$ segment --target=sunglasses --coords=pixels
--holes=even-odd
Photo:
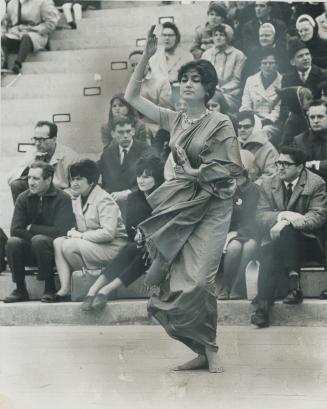
[[[237,125],[238,129],[243,129],[241,128],[245,129],[249,129],[254,126],[250,125],[250,124],[241,125],[243,124],[239,124]]]

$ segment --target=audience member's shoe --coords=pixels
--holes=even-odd
[[[266,312],[260,309],[258,309],[251,317],[251,323],[259,328],[262,328],[269,327],[269,314]]]
[[[326,289],[322,291],[320,295],[320,299],[327,299],[327,289]]]
[[[75,22],[73,21],[69,22],[68,24],[71,28],[72,29],[77,29],[77,26]]]
[[[20,290],[16,289],[12,291],[13,292],[2,301],[5,303],[13,303],[18,302],[29,301],[29,295],[26,289],[24,290]]]
[[[42,297],[41,301],[44,302],[51,303],[66,302],[70,302],[71,300],[71,295],[69,294],[64,295],[60,295],[56,293],[57,294],[46,294]]]
[[[229,299],[229,295],[227,291],[228,290],[222,289],[223,290],[219,291],[218,295],[218,299],[221,300],[227,300]]]
[[[301,290],[299,289],[297,290],[291,290],[283,301],[284,304],[299,304],[303,302],[303,294]]]
[[[58,301],[55,301],[57,294],[55,293],[46,293],[42,296],[41,301],[41,302],[48,303],[53,303]]]
[[[82,311],[87,312],[93,310],[93,308],[92,304],[95,297],[94,295],[87,295],[84,300],[81,306]]]
[[[12,72],[17,75],[18,74],[20,73],[22,66],[22,65],[19,61],[15,61],[15,62],[12,68]]]
[[[107,303],[107,295],[101,293],[97,293],[93,300],[92,304],[92,308],[95,310],[99,311],[105,308]]]

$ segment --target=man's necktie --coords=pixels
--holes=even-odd
[[[293,191],[292,186],[293,188],[293,184],[292,183],[288,183],[287,185],[286,192],[286,203],[288,204],[292,195]]]
[[[126,149],[123,149],[122,154],[123,152],[122,156],[121,165],[124,166],[126,161],[127,155],[128,153]]]

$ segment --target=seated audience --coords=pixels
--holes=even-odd
[[[281,147],[279,158],[276,162],[278,173],[266,178],[261,186],[257,215],[257,221],[263,233],[262,244],[260,254],[260,266],[258,284],[257,307],[256,311],[251,318],[251,322],[261,328],[269,326],[269,311],[274,298],[274,293],[280,273],[288,276],[289,292],[283,302],[287,304],[300,304],[303,299],[302,291],[300,287],[300,268],[303,261],[322,260],[322,244],[319,230],[325,223],[327,216],[327,198],[325,181],[305,168],[306,156],[304,152],[295,147]]]
[[[5,303],[28,301],[29,297],[25,282],[25,266],[38,266],[38,271],[37,279],[45,282],[44,294],[41,301],[48,302],[55,297],[54,266],[54,240],[58,237],[65,235],[74,223],[71,198],[68,194],[54,187],[53,183],[54,169],[50,164],[38,161],[31,164],[28,171],[28,189],[19,196],[16,202],[11,227],[11,236],[8,240],[6,248],[7,259],[16,288],[11,294],[4,299]]]
[[[146,143],[152,139],[152,135],[151,131],[147,128],[143,122],[137,118],[136,112],[127,102],[124,98],[123,93],[118,93],[111,98],[108,116],[108,122],[101,126],[101,135],[102,141],[105,146],[109,145],[113,140],[112,129],[115,119],[125,116],[133,117],[135,122],[135,134],[134,139]]]
[[[241,76],[246,58],[242,52],[231,45],[233,38],[233,29],[229,26],[225,24],[220,24],[212,29],[214,45],[203,53],[202,58],[203,59],[210,61],[216,70],[218,78],[218,84],[216,93],[222,94],[231,112],[237,111],[240,105],[242,93],[241,84]]]
[[[261,50],[260,54],[258,57],[260,71],[247,79],[245,84],[240,111],[253,111],[261,120],[262,126],[275,124],[279,117],[280,111],[280,102],[275,89],[281,88],[281,76],[277,70],[277,65],[274,48],[266,48]]]
[[[246,23],[244,24],[242,32],[242,49],[248,57],[254,48],[259,46],[259,39],[258,34],[260,26],[265,23],[269,22],[274,26],[276,33],[276,45],[278,46],[285,47],[286,41],[286,33],[287,31],[285,23],[281,20],[277,18],[273,18],[271,15],[272,11],[272,3],[268,1],[255,1],[255,17]]]
[[[324,12],[315,18],[316,23],[318,27],[318,34],[321,39],[326,40],[327,40],[327,2],[323,2]]]
[[[207,21],[204,26],[200,25],[196,27],[195,32],[195,36],[190,51],[193,55],[195,59],[200,59],[204,51],[205,51],[213,46],[213,33],[212,29],[218,25],[226,23],[230,25],[232,24],[227,17],[227,11],[225,7],[217,2],[211,1],[208,7],[207,14]]]
[[[82,305],[82,311],[89,311],[93,309],[99,310],[105,307],[109,294],[113,291],[119,288],[122,284],[127,287],[145,272],[148,266],[148,261],[141,232],[137,228],[138,224],[147,218],[151,216],[152,210],[146,199],[151,192],[163,182],[163,170],[159,158],[152,156],[138,159],[136,167],[138,189],[130,194],[127,199],[126,216],[126,231],[130,242],[108,263],[96,281],[89,290]]]
[[[171,89],[169,81],[164,79],[156,78],[153,76],[149,63],[146,68],[142,83],[141,90],[141,95],[151,101],[157,105],[167,108],[172,108],[171,95]],[[135,69],[135,68],[139,62],[143,53],[143,50],[136,50],[131,52],[128,58],[132,73]]]
[[[12,69],[15,74],[19,73],[26,58],[29,54],[46,48],[48,41],[49,35],[55,28],[59,19],[59,13],[51,0],[12,0],[7,2],[6,19],[6,29],[1,38],[1,46],[4,52],[5,56],[11,52],[18,53]]]
[[[181,35],[176,25],[170,22],[166,22],[162,24],[162,31],[161,35],[163,43],[162,46],[159,46],[156,53],[151,57],[149,62],[150,64],[151,70],[155,78],[167,79],[171,84],[178,81],[178,71],[181,66],[194,58],[189,51],[184,50],[180,43],[181,41]]]
[[[137,186],[136,179],[136,161],[147,152],[149,148],[148,145],[134,139],[135,135],[135,123],[133,118],[128,116],[114,119],[112,126],[112,132],[115,142],[105,147],[98,163],[99,168],[102,176],[102,187],[108,192],[112,194],[112,196],[119,204],[126,201],[128,195],[132,190],[136,190]]]
[[[153,76],[151,71],[150,64],[147,64],[142,82],[141,91],[141,95],[145,98],[158,105],[165,108],[173,109],[172,96],[172,92],[170,84],[168,80],[163,78]],[[129,62],[132,72],[134,72],[135,68],[139,62],[144,51],[136,50],[129,54]],[[139,114],[140,118],[142,118],[142,122],[151,130],[152,135],[155,135],[159,128],[158,124],[150,120],[146,117]],[[147,141],[150,145],[154,141],[152,139]]]
[[[306,167],[319,175],[327,182],[327,104],[320,100],[312,102],[307,112],[310,128],[306,131],[294,137],[294,143],[300,147],[305,153],[307,157]]]
[[[310,51],[312,57],[313,63],[322,68],[327,68],[327,41],[320,38],[318,34],[318,27],[314,19],[308,15],[304,14],[297,18],[296,24],[296,28],[298,35]]]
[[[309,125],[307,117],[307,112],[309,105],[313,98],[311,90],[305,87],[299,86],[283,88],[276,91],[281,99],[281,114],[279,120],[281,131],[281,137],[282,145],[288,145],[293,143],[294,136],[309,129]]]
[[[24,163],[10,171],[8,178],[8,182],[10,186],[11,191],[14,202],[15,202],[19,194],[27,189],[28,187],[27,177],[30,165],[32,163],[36,160],[41,160],[48,163],[54,167],[53,183],[56,188],[65,189],[69,187],[68,167],[78,159],[78,154],[70,148],[57,142],[57,137],[58,129],[56,124],[48,121],[38,121],[34,129],[34,135],[32,141],[36,148]]]
[[[276,149],[269,141],[263,131],[258,131],[254,132],[255,121],[253,112],[249,111],[241,111],[237,117],[237,129],[238,139],[241,145],[242,149],[249,151],[254,155],[255,165],[259,171],[257,176],[261,178],[262,175],[273,175],[276,171],[275,161],[278,159],[278,153]]]
[[[258,237],[255,218],[259,192],[257,184],[253,183],[250,175],[256,173],[256,167],[253,154],[245,150],[240,150],[242,162],[246,170],[241,178],[237,178],[237,188],[236,193],[233,198],[233,212],[231,220],[230,230],[227,236],[223,260],[223,285],[217,297],[221,300],[246,298],[246,293],[245,270],[249,262],[255,258]]]
[[[77,1],[79,0],[54,0],[55,5],[58,7],[62,7],[62,10],[68,25],[69,25],[71,29],[76,29],[77,27],[77,23],[81,21],[82,19],[82,7],[81,3],[83,0]]]
[[[49,302],[70,301],[70,290],[71,272],[84,268],[91,270],[101,268],[116,256],[127,243],[127,239],[119,208],[111,196],[98,185],[99,173],[96,163],[87,159],[73,164],[70,168],[70,174],[71,188],[77,198],[73,202],[73,208],[76,224],[64,237],[59,237],[54,241],[55,261],[61,284],[61,288]]]
[[[259,46],[254,48],[252,52],[250,52],[246,61],[242,76],[245,80],[251,75],[255,74],[257,72],[257,68],[259,64],[258,60],[258,56],[263,48],[273,48],[275,52],[275,55],[277,63],[278,71],[282,74],[289,70],[290,66],[287,52],[286,47],[276,45],[275,39],[276,31],[274,26],[270,23],[265,23],[260,26],[258,34],[259,36]]]
[[[289,53],[290,63],[292,67],[290,71],[283,76],[282,81],[282,88],[294,86],[304,86],[311,90],[314,98],[320,98],[319,84],[327,79],[327,74],[320,68],[312,63],[312,57],[310,51],[304,42],[298,39],[289,40]]]

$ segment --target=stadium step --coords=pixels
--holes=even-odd
[[[38,325],[106,325],[129,324],[154,324],[157,322],[152,318],[149,319],[147,311],[147,300],[142,300],[130,299],[128,300],[117,300],[109,301],[105,309],[100,312],[95,312],[85,313],[81,311],[81,303],[66,303],[46,304],[36,301],[11,304],[5,304],[0,301],[0,325],[12,326],[17,325],[33,326]],[[282,326],[307,326],[311,327],[318,326],[322,327],[327,325],[327,300],[313,300],[305,299],[302,305],[285,305],[280,302],[276,302],[271,313],[271,325]],[[250,317],[254,310],[253,306],[247,301],[218,301],[218,325],[249,325],[250,321]]]
[[[86,95],[91,96],[103,95],[108,97],[118,92],[124,92],[130,76],[130,72],[126,70],[115,70],[108,72],[99,71],[96,76],[92,73],[60,73],[38,74],[28,74],[20,76],[13,86],[6,88],[2,88],[2,99],[6,100],[10,99],[21,100],[28,98],[59,98],[64,97],[71,98],[78,97],[82,98]]]

